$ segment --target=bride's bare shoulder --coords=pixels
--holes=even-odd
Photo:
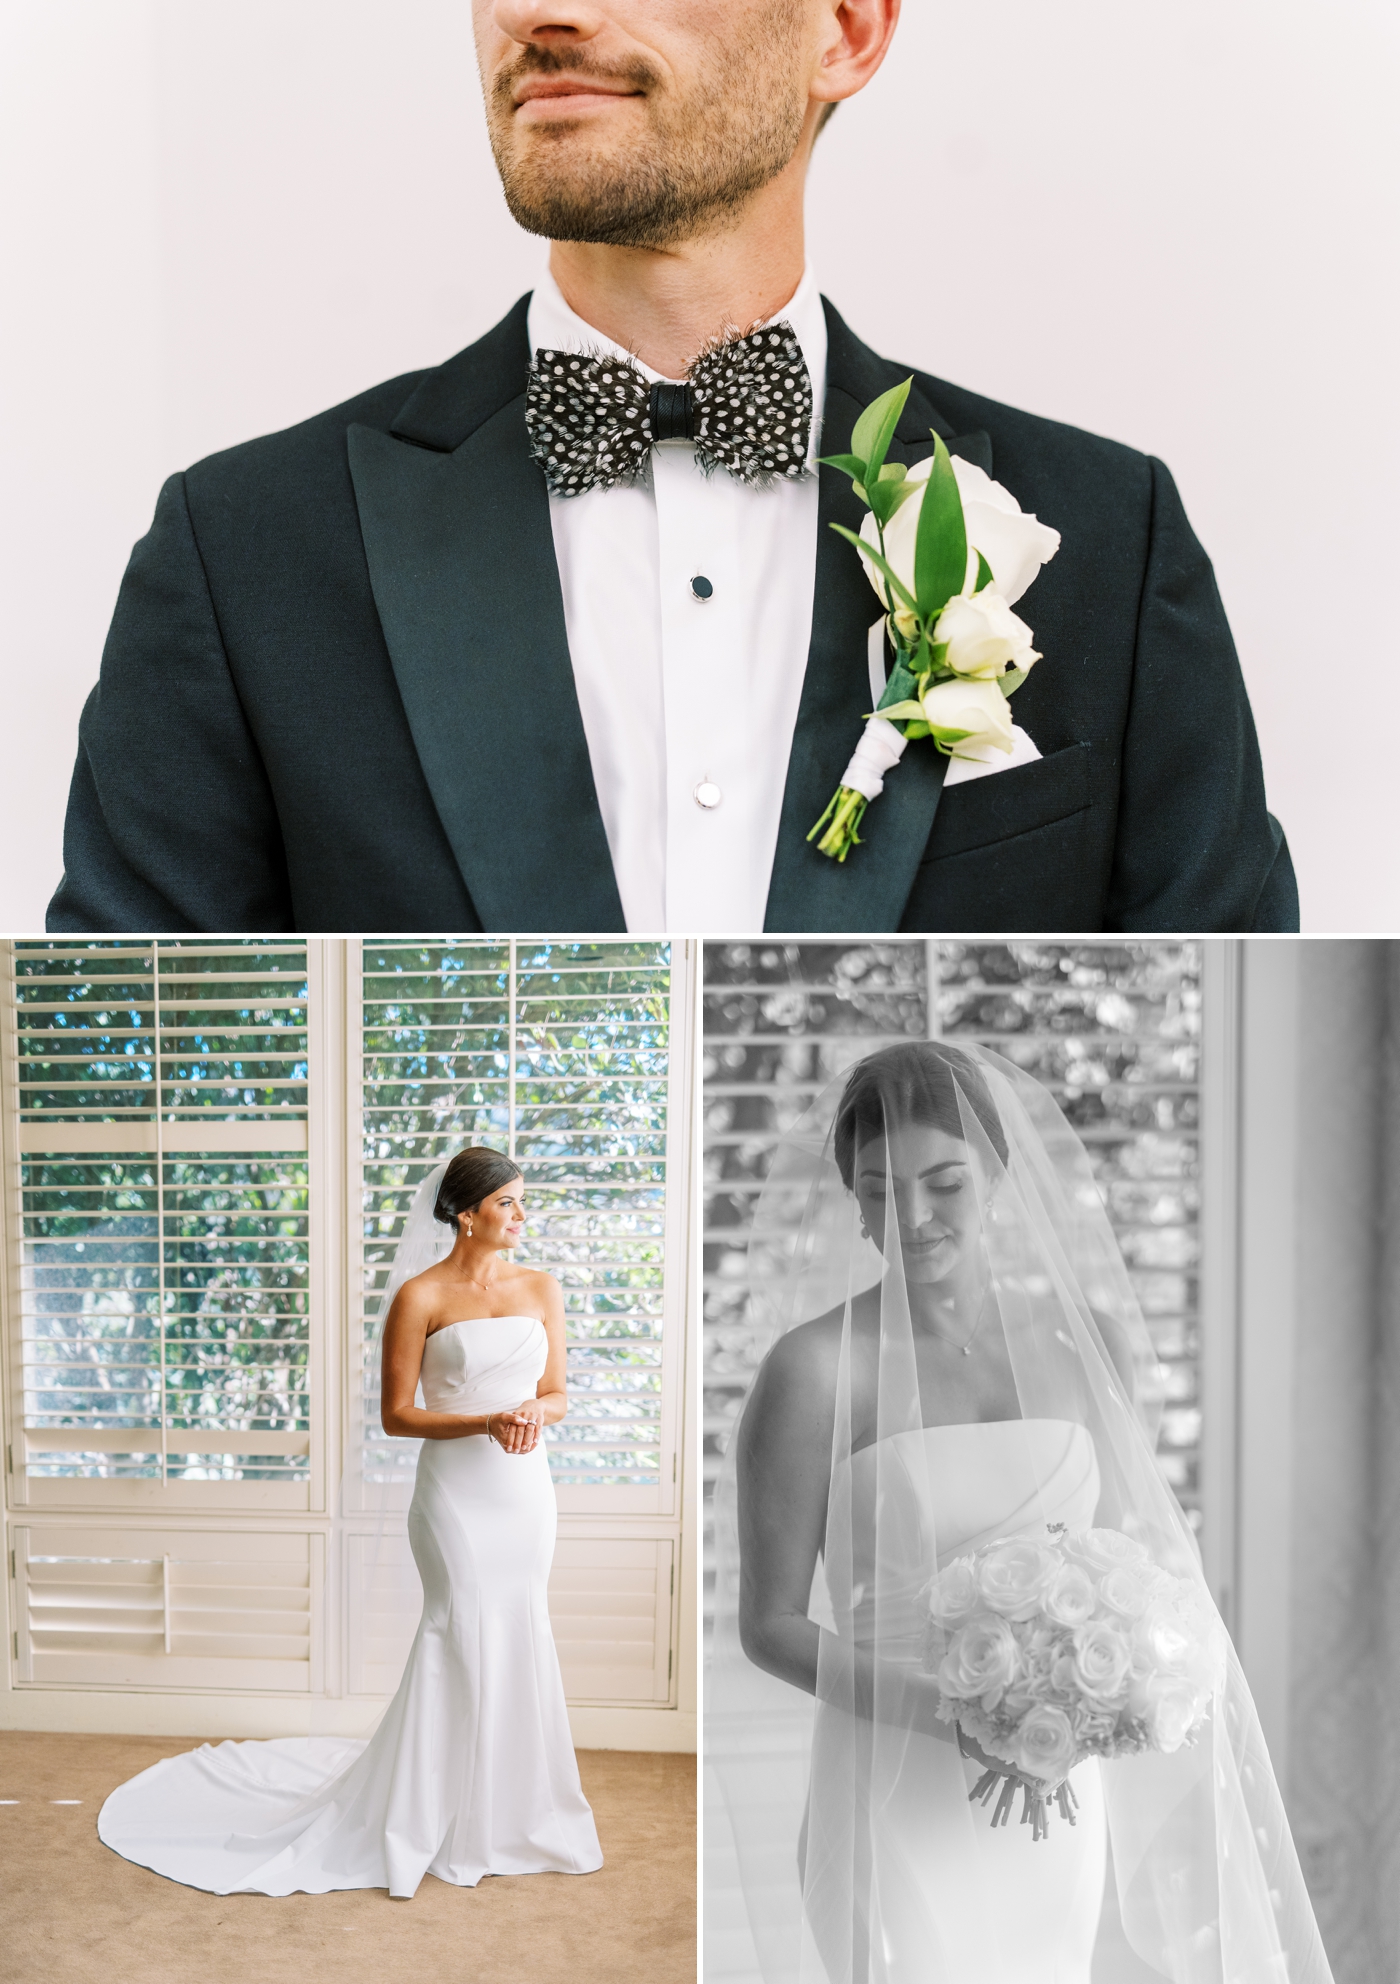
[[[411,1339],[429,1328],[440,1300],[440,1286],[435,1283],[433,1267],[405,1279],[383,1319],[383,1325],[386,1336],[407,1333]]]
[[[771,1346],[760,1368],[760,1380],[768,1383],[801,1383],[807,1387],[834,1392],[848,1307],[843,1303],[819,1316],[789,1329]],[[858,1331],[864,1320],[867,1298],[858,1295],[850,1305],[851,1323]]]
[[[443,1263],[436,1263],[403,1281],[395,1300],[395,1309],[402,1305],[407,1311],[412,1311],[434,1300],[444,1281]]]

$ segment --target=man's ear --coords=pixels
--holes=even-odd
[[[811,96],[827,104],[816,130],[823,128],[837,103],[858,93],[874,77],[886,57],[900,14],[902,0],[823,0],[829,10],[826,44],[818,74],[812,79]]]

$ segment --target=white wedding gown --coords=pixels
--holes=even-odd
[[[545,1595],[556,1532],[556,1505],[544,1446],[513,1456],[485,1436],[423,1441],[407,1524],[423,1588],[423,1613],[400,1685],[371,1740],[304,1738],[211,1745],[162,1761],[114,1791],[99,1812],[98,1834],[116,1853],[182,1883],[219,1894],[247,1891],[276,1895],[372,1887],[412,1897],[426,1871],[455,1886],[473,1886],[486,1874],[589,1873],[603,1864],[593,1820],[580,1785]],[[422,1394],[429,1410],[476,1413],[509,1408],[534,1394],[548,1354],[544,1326],[534,1317],[501,1317],[452,1323],[428,1336],[422,1362]]]
[[[856,1836],[869,1838],[871,1919],[855,1936],[866,1948],[870,1984],[1087,1984],[1104,1893],[1107,1833],[1099,1763],[1090,1759],[1070,1774],[1079,1805],[1073,1827],[1052,1807],[1049,1835],[1039,1841],[1020,1823],[1019,1793],[1009,1826],[992,1830],[991,1811],[968,1801],[983,1766],[963,1759],[955,1744],[907,1730],[875,1729],[872,1767],[871,1728],[828,1703],[817,1704],[807,1834],[817,1840],[825,1811],[856,1798]],[[1063,1521],[1073,1529],[1092,1525],[1101,1487],[1093,1442],[1084,1427],[1061,1420],[1037,1419],[939,1426],[898,1435],[857,1451],[850,1462],[852,1537],[873,1536],[879,1494],[879,1563],[855,1560],[855,1585],[862,1602],[836,1626],[841,1634],[874,1645],[878,1590],[879,1648],[885,1660],[921,1662],[923,1624],[918,1601],[935,1558],[939,1568],[988,1542]],[[805,1904],[810,1929],[830,1977],[851,1975],[850,1898],[837,1883],[811,1882]]]

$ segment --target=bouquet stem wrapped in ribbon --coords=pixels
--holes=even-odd
[[[856,494],[870,512],[859,535],[838,524],[831,526],[854,545],[887,614],[887,627],[895,658],[889,680],[832,800],[809,834],[821,853],[845,862],[866,810],[910,741],[928,736],[944,754],[986,760],[989,752],[1011,752],[1014,743],[1007,701],[1038,659],[1031,630],[1010,608],[1059,545],[1059,534],[1023,513],[1012,496],[977,466],[952,458],[936,433],[932,459],[911,468],[886,459],[912,384],[911,378],[874,401],[855,424],[851,454],[825,458],[828,464],[851,476]]]
[[[968,1796],[986,1804],[1004,1778],[991,1824],[1006,1825],[1017,1788],[1025,1792],[1022,1816],[1037,1841],[1046,1834],[1051,1803],[1073,1824],[1074,1795],[1067,1782],[1071,1769],[1091,1756],[1107,1759],[1153,1750],[1167,1754],[1194,1740],[1206,1722],[1224,1667],[1224,1633],[1201,1590],[1156,1566],[1143,1546],[1119,1530],[1093,1529],[1072,1533],[1053,1523],[1046,1541],[1024,1537],[995,1542],[950,1564],[929,1586],[925,1665],[939,1684],[938,1718],[957,1724],[961,1751],[988,1766]]]

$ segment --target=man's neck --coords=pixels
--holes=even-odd
[[[567,303],[581,320],[667,378],[679,379],[706,342],[733,327],[744,329],[781,313],[799,286],[805,265],[800,182],[785,189],[782,175],[725,228],[658,250],[556,242],[551,245],[550,269]]]

